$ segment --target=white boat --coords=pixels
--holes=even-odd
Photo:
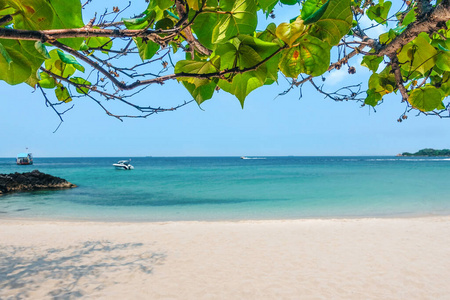
[[[124,170],[131,170],[135,168],[130,164],[131,159],[129,160],[122,160],[112,165],[117,169]]]

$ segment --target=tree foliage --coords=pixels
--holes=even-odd
[[[170,80],[178,80],[199,104],[213,97],[215,91],[222,90],[235,96],[243,107],[246,98],[253,90],[277,82],[282,75],[290,82],[292,88],[310,84],[319,92],[334,100],[358,100],[364,105],[377,107],[386,95],[396,93],[405,104],[405,112],[401,113],[400,122],[409,111],[448,117],[449,102],[445,99],[450,93],[450,0],[426,0],[402,1],[394,12],[391,1],[371,0],[150,0],[146,10],[131,17],[117,19],[125,11],[116,7],[84,24],[82,8],[92,0],[83,4],[78,0],[0,0],[0,79],[11,85],[25,83],[41,90],[47,102],[61,115],[50,98],[50,89],[59,102],[68,103],[81,96],[91,98],[108,114],[120,119],[124,117],[146,117],[154,113],[175,109],[181,106],[166,108],[136,105],[130,98],[143,88]],[[360,85],[346,87],[333,92],[325,92],[325,85],[317,85],[314,78],[348,65],[349,74],[355,73],[354,65],[357,56],[362,56],[362,64],[372,72],[365,91]],[[264,18],[274,18],[279,6],[292,6],[293,18],[280,23],[271,23],[260,29],[257,22]],[[105,105],[105,99],[119,101],[138,110],[135,115],[112,114]],[[363,20],[371,19],[371,27],[382,26],[386,32],[378,36],[367,36]],[[135,56],[140,60],[130,67],[130,56]]]

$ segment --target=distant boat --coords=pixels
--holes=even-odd
[[[131,159],[129,160],[122,160],[112,165],[117,169],[122,170],[133,170],[134,168],[130,163]]]
[[[16,161],[17,165],[32,165],[33,163],[33,158],[32,153],[18,153]]]
[[[239,158],[244,159],[265,159],[267,158],[259,157],[250,157],[242,156]]]

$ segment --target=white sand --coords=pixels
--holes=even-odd
[[[405,219],[300,220],[283,221],[203,222],[145,223],[102,223],[0,220],[0,299],[45,299],[55,297],[59,299],[188,299],[450,299],[450,217],[433,217],[429,218]]]

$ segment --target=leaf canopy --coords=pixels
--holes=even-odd
[[[120,21],[114,17],[110,24],[104,20],[106,15],[124,12],[115,7],[112,13],[106,13],[96,22],[84,26],[81,0],[0,0],[0,17],[7,17],[0,27],[0,79],[12,85],[23,83],[54,90],[57,101],[68,102],[75,98],[73,92],[91,97],[94,91],[108,99],[123,100],[125,92],[145,84],[162,83],[166,80],[176,79],[183,85],[198,104],[212,98],[215,91],[222,90],[236,96],[242,106],[248,95],[257,88],[277,82],[280,71],[294,88],[315,77],[345,66],[350,74],[356,73],[354,57],[362,56],[361,65],[367,67],[370,71],[364,103],[373,107],[380,104],[385,95],[400,92],[406,105],[422,112],[445,111],[444,98],[450,94],[450,20],[435,21],[434,11],[442,7],[450,11],[449,1],[431,1],[429,15],[420,14],[417,1],[406,2],[398,10],[395,2],[380,0],[366,1],[348,0],[189,0],[176,2],[172,0],[150,0],[146,9]],[[276,17],[279,6],[291,5],[289,20],[268,24],[265,29],[258,28],[258,20]],[[366,37],[361,21],[364,14],[376,25],[386,25],[386,31],[377,37]],[[139,57],[142,62],[136,62],[123,58],[124,64],[114,65],[114,61],[127,55]],[[415,32],[418,23],[432,23],[427,32]],[[356,99],[360,91],[355,92],[350,88],[350,96],[333,99],[340,100]],[[78,77],[77,71],[86,72],[85,78]],[[159,71],[153,68],[158,61],[162,67]],[[137,105],[133,107],[143,112],[148,110]],[[20,36],[10,39],[11,32]],[[319,87],[315,86],[321,92],[330,96]],[[23,36],[25,30],[32,31]]]

